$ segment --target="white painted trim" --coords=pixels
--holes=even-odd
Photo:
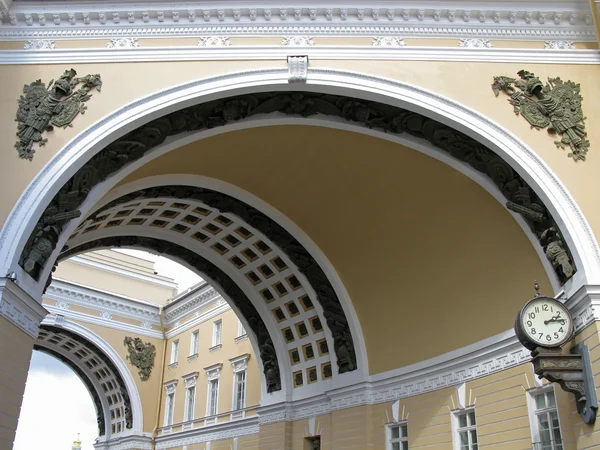
[[[135,279],[146,283],[153,284],[172,289],[177,289],[177,283],[158,279],[154,277],[137,273],[132,271],[126,270],[100,262],[94,261],[78,256],[69,258],[69,262],[116,274],[126,277]]]
[[[39,325],[42,320],[47,314],[47,310],[16,284],[7,278],[0,278],[0,317],[3,317],[36,340],[39,330]]]
[[[252,5],[242,2],[171,2],[161,1],[137,4],[127,1],[118,1],[107,5],[100,1],[43,2],[42,6],[32,2],[17,2],[6,15],[7,19],[1,35],[13,38],[68,37],[77,38],[118,37],[124,36],[149,37],[219,35],[268,35],[305,33],[348,36],[394,34],[443,37],[493,37],[503,39],[534,39],[538,37],[566,37],[580,39],[593,39],[592,17],[586,0],[557,1],[525,0],[486,1],[446,0],[433,5],[429,2],[413,3],[402,8],[383,1],[365,2],[329,0],[317,3],[299,0],[284,5],[268,0],[263,0]]]
[[[0,50],[0,65],[55,64],[75,64],[127,62],[220,61],[261,61],[276,60],[287,61],[288,57],[300,54],[308,56],[309,60],[366,60],[472,62],[507,62],[535,64],[600,64],[600,50],[592,49],[567,50],[561,49],[503,48],[480,48],[409,46],[403,47],[378,47],[366,46],[324,46],[302,47],[258,46],[200,47],[139,47],[112,49],[108,48],[83,48],[44,50]]]
[[[49,325],[56,326],[79,335],[92,343],[102,351],[116,367],[124,382],[129,394],[133,417],[133,426],[130,432],[138,435],[143,435],[143,412],[141,399],[136,384],[128,366],[114,349],[102,338],[82,325],[64,319],[57,323],[57,316],[48,316],[42,321],[42,325]]]
[[[156,450],[162,450],[200,443],[215,441],[250,435],[258,435],[259,431],[258,416],[253,416],[237,420],[214,424],[214,425],[196,428],[185,431],[157,437]]]
[[[147,450],[152,450],[152,438],[149,436],[142,436],[136,435],[134,436],[122,436],[114,437],[108,440],[103,441],[99,441],[93,444],[95,450],[128,450],[132,449]]]
[[[44,305],[48,312],[51,314],[64,316],[65,318],[95,325],[122,331],[129,333],[133,333],[137,335],[150,337],[158,339],[162,339],[163,335],[161,331],[148,329],[141,326],[137,326],[114,320],[110,320],[103,317],[101,315],[95,316],[88,314],[65,309],[50,305]]]
[[[222,298],[217,291],[207,284],[200,290],[188,294],[186,298],[180,298],[167,304],[163,309],[165,324],[168,326],[179,321],[186,316],[198,310],[203,308],[208,304]]]
[[[202,314],[194,318],[189,321],[179,325],[168,331],[166,334],[167,339],[172,338],[192,328],[199,326],[200,324],[220,315],[230,310],[231,308],[226,302],[224,304]]]

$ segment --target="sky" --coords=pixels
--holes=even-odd
[[[14,446],[12,450],[70,450],[73,442],[79,432],[82,443],[82,450],[93,450],[93,443],[98,435],[95,408],[86,387],[76,374],[67,366],[53,357],[34,350],[32,357]],[[202,281],[196,274],[169,259],[140,251],[119,249],[121,252],[155,261],[155,270],[158,274],[173,278],[178,285],[178,293]]]

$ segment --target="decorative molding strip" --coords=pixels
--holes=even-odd
[[[152,305],[142,303],[136,300],[97,290],[64,280],[54,279],[44,295],[46,298],[57,301],[57,307],[59,302],[64,302],[67,304],[74,304],[88,308],[95,309],[102,313],[109,314],[113,314],[141,321],[141,327],[151,331],[153,325],[160,326],[159,311],[159,307]],[[143,323],[147,323],[144,327]]]
[[[129,450],[133,448],[141,450],[152,450],[152,438],[149,436],[132,435],[126,436],[117,437],[104,441],[100,437],[94,445],[94,450]]]
[[[169,339],[199,325],[200,324],[224,313],[230,310],[231,308],[226,302],[218,306],[216,306],[212,309],[202,314],[198,314],[197,316],[190,320],[182,324],[177,324],[170,330],[166,333],[166,337]],[[218,350],[215,345],[214,351]]]
[[[217,47],[224,47],[231,46],[231,42],[229,37],[208,36],[206,37],[201,37],[198,41],[197,45],[200,47],[212,46]]]
[[[545,49],[560,50],[577,50],[573,41],[546,41],[544,47]]]
[[[24,46],[24,50],[43,50],[47,49],[52,50],[56,48],[55,43],[55,41],[51,40],[28,40],[28,41]]]
[[[561,64],[600,64],[600,50],[592,49],[580,49],[567,52],[560,50],[514,48],[510,49],[492,48],[484,48],[474,52],[470,49],[457,47],[390,47],[368,46],[308,46],[301,49],[309,59],[344,60],[444,61],[479,62],[505,62]],[[34,50],[0,50],[0,64],[63,64],[113,62],[184,61],[213,60],[286,60],[290,53],[290,48],[285,46],[278,47],[268,46],[242,46],[208,47],[156,47],[112,49],[101,48],[79,49],[57,49],[51,52]]]
[[[33,338],[36,339],[39,331],[39,325],[48,312],[43,306],[31,297],[17,285],[7,278],[0,278],[0,315],[19,328]]]
[[[332,0],[319,6],[302,0],[296,0],[295,4],[273,9],[272,4],[257,4],[250,7],[207,5],[201,9],[196,2],[154,2],[150,4],[123,2],[110,3],[74,1],[55,3],[40,10],[39,5],[20,2],[13,4],[5,19],[2,34],[15,38],[48,36],[78,38],[128,36],[152,37],[228,34],[255,35],[294,34],[301,30],[305,33],[335,35],[373,35],[392,34],[449,37],[453,38],[475,36],[533,39],[559,37],[594,40],[593,17],[586,0],[555,2],[536,0],[520,1],[518,11],[507,7],[506,2],[496,1],[483,2],[445,1],[444,8],[435,7],[395,9],[386,4],[367,3],[363,5]],[[52,29],[46,28],[53,22]]]
[[[177,326],[176,322],[188,315],[193,313],[203,308],[210,303],[214,301],[217,301],[223,297],[209,285],[204,283],[199,290],[190,292],[189,294],[167,305],[164,309],[163,313],[164,325],[169,326],[173,324]]]
[[[583,285],[576,293],[572,295],[570,299],[565,302],[572,314],[574,321],[575,334],[580,332],[594,322],[600,320],[600,286],[588,285]]]
[[[298,36],[294,36],[290,37],[284,37],[281,42],[281,46],[300,46],[304,47],[309,46],[313,46],[315,45],[314,41],[312,37]]]
[[[460,39],[458,46],[462,48],[493,48],[492,43],[488,39],[472,38],[465,39]]]
[[[49,305],[44,305],[47,310],[50,314],[59,315],[65,318],[82,322],[119,330],[129,333],[133,333],[140,336],[145,336],[162,339],[163,335],[161,331],[148,329],[143,327],[129,324],[115,320],[107,319],[101,316],[94,316],[87,314]]]
[[[156,450],[162,450],[200,443],[230,439],[243,436],[258,434],[259,432],[258,416],[251,417],[222,423],[218,423],[213,425],[161,436],[157,438]]]
[[[114,38],[116,39],[111,39],[109,43],[108,42],[106,48],[135,48],[139,47],[138,38]]]
[[[407,45],[403,38],[399,37],[386,36],[382,37],[377,37],[373,38],[372,42],[372,46],[383,47],[404,47]]]

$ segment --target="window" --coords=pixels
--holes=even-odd
[[[246,379],[246,370],[234,373],[234,395],[233,410],[239,410],[244,409],[245,405]]]
[[[173,392],[174,393],[169,393],[167,394],[166,405],[165,426],[168,426],[173,424],[174,411],[174,407],[175,393]]]
[[[191,421],[194,419],[195,397],[196,392],[196,388],[197,387],[193,386],[186,389],[186,398],[185,421]]]
[[[393,424],[388,426],[388,443],[387,450],[408,450],[408,434],[407,423],[400,423],[398,424]]]
[[[176,340],[172,342],[171,359],[170,363],[173,364],[177,362],[178,360],[178,354],[179,344],[179,340]]]
[[[247,333],[241,321],[238,318],[238,328],[237,337],[240,337],[246,335]]]
[[[207,416],[213,416],[217,414],[218,408],[218,397],[219,379],[214,379],[209,381],[207,411]]]
[[[198,354],[199,331],[200,330],[195,330],[191,335],[190,350],[190,356],[192,356]]]
[[[552,388],[532,395],[534,414],[532,426],[534,438],[533,450],[561,450],[563,449],[561,432],[554,391]]]
[[[219,320],[213,323],[213,339],[212,346],[214,347],[218,345],[221,345],[222,331],[222,322],[223,321]]]
[[[471,409],[472,410],[461,411],[456,414],[456,433],[457,441],[455,445],[455,449],[460,450],[478,450],[478,444],[475,411]]]

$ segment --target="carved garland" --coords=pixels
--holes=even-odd
[[[170,256],[185,262],[199,271],[205,279],[210,280],[211,284],[220,286],[225,294],[235,305],[246,319],[257,340],[263,365],[263,370],[266,379],[267,393],[281,390],[280,368],[273,344],[266,326],[254,306],[246,296],[239,286],[226,274],[207,260],[188,249],[173,243],[157,239],[131,236],[116,236],[94,240],[65,251],[59,255],[58,262],[73,255],[101,248],[121,247],[132,248],[139,248]]]
[[[389,105],[335,95],[300,92],[269,92],[225,98],[182,109],[143,125],[113,142],[89,160],[62,188],[52,200],[40,218],[21,255],[19,265],[37,281],[56,245],[66,223],[79,215],[78,209],[92,188],[128,164],[140,158],[152,148],[162,143],[168,136],[217,127],[245,118],[261,114],[278,113],[304,117],[320,114],[338,117],[389,133],[400,134],[405,132],[428,141],[459,160],[490,177],[506,198],[508,208],[522,215],[538,239],[561,282],[572,277],[576,269],[569,250],[556,223],[543,203],[523,179],[500,157],[477,141],[443,124],[417,113]],[[301,260],[311,256],[299,246],[299,256],[291,259],[301,267],[306,263]],[[335,302],[340,303],[325,276],[322,284]],[[307,273],[307,277],[315,288],[321,283],[313,283],[311,274]],[[323,271],[315,264],[320,279]],[[281,241],[273,240],[281,246]]]

